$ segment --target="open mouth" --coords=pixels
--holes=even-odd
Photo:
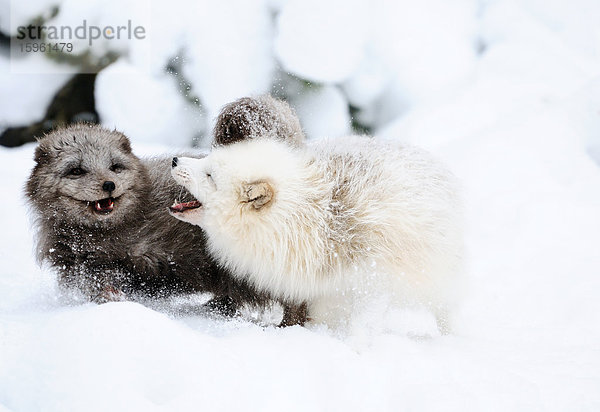
[[[199,209],[202,205],[199,201],[195,200],[194,201],[179,203],[176,200],[173,205],[169,207],[169,210],[174,213],[182,213],[188,210]]]
[[[92,206],[95,212],[101,214],[108,214],[112,212],[114,208],[115,204],[115,198],[110,197],[104,199],[98,200],[92,203]]]

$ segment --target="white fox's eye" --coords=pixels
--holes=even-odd
[[[213,178],[211,173],[206,173],[206,177],[209,182],[214,186],[216,187],[216,184]]]

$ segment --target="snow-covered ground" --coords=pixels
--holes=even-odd
[[[164,44],[204,39],[186,51],[191,62],[184,70],[206,107],[200,115],[177,92],[175,81],[157,70],[143,71],[132,57],[98,76],[97,107],[109,126],[124,127],[133,138],[136,153],[143,155],[170,150],[202,125],[208,127],[218,106],[240,94],[264,92],[275,65],[318,84],[309,90],[289,79],[281,83],[311,137],[348,133],[348,101],[357,109],[355,116],[379,136],[420,144],[444,160],[462,181],[466,206],[467,258],[469,287],[452,336],[421,337],[431,329],[431,318],[421,313],[402,312],[393,326],[354,330],[345,336],[319,327],[278,329],[242,319],[228,321],[184,310],[195,301],[71,305],[59,296],[53,273],[34,264],[33,238],[21,190],[31,168],[34,145],[0,151],[1,236],[0,241],[0,411],[114,411],[231,410],[289,411],[438,410],[472,411],[600,410],[600,28],[600,8],[594,0],[552,3],[533,0],[460,1],[453,7],[441,0],[386,2],[344,2],[345,12],[336,15],[337,2],[268,1],[242,6],[250,25],[223,39],[228,48],[214,48],[207,33],[224,25],[229,11],[246,2],[233,2],[219,8],[199,1],[203,22],[217,15],[209,27],[184,27],[175,8],[164,17],[166,26],[181,26],[181,40],[172,32],[157,43],[157,54],[170,59]],[[36,119],[66,76],[32,77],[7,73],[8,63],[0,57],[0,126]],[[236,45],[246,50],[232,69],[218,59]],[[276,13],[272,28],[259,27],[271,11]],[[314,17],[313,26],[300,23]]]
[[[3,177],[0,252],[0,403],[7,411],[158,410],[598,410],[600,406],[600,252],[600,170],[583,149],[578,123],[570,105],[556,104],[509,119],[504,125],[458,140],[437,150],[463,180],[467,203],[470,288],[454,336],[417,340],[402,332],[341,337],[322,329],[262,327],[247,321],[233,321],[172,313],[172,302],[153,310],[136,303],[69,306],[58,300],[52,275],[34,265],[29,224],[20,191],[31,167],[33,146],[0,151],[0,173]]]

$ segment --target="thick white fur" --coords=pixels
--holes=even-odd
[[[458,276],[461,271],[462,243],[460,208],[453,176],[429,155],[417,149],[365,137],[353,136],[338,139],[322,140],[303,148],[294,148],[271,139],[251,140],[216,149],[204,159],[179,158],[179,165],[172,170],[174,178],[188,189],[203,205],[202,209],[175,215],[179,218],[202,227],[207,233],[210,253],[240,278],[246,279],[257,288],[294,303],[309,302],[309,318],[334,326],[349,313],[349,306],[365,293],[383,288],[404,304],[421,304],[433,309],[442,332],[448,331],[447,313],[455,304]],[[247,196],[249,188],[272,189],[272,198],[262,207],[256,208]]]

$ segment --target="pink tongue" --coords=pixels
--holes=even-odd
[[[95,208],[97,211],[101,211],[103,212],[108,211],[112,211],[114,206],[114,202],[111,198],[107,198],[95,202]]]
[[[190,202],[178,203],[171,206],[170,210],[174,212],[182,212],[186,210],[193,209],[201,207],[201,203],[198,201],[192,201]]]

